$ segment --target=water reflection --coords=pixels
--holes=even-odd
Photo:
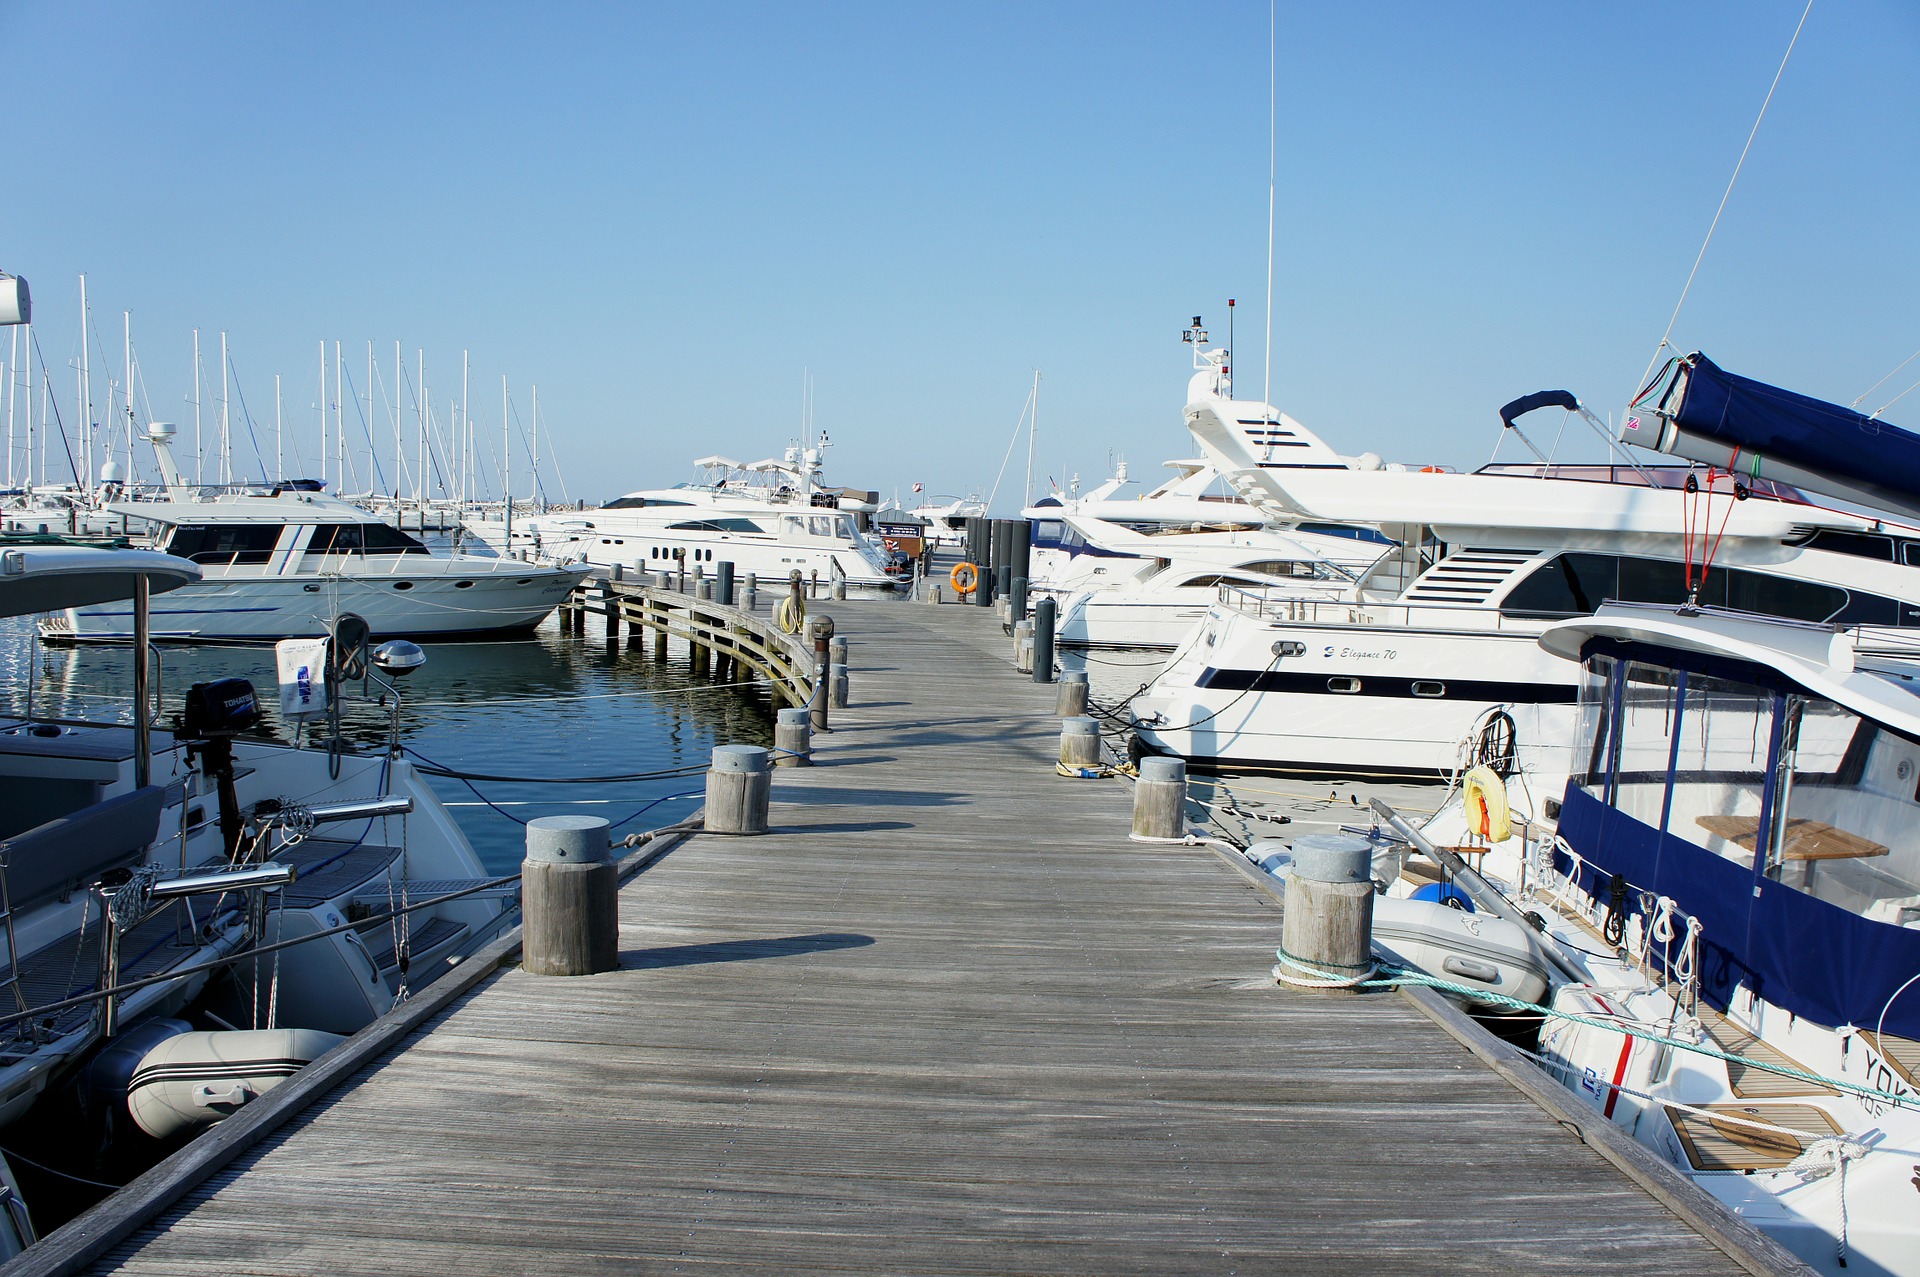
[[[771,744],[772,710],[763,690],[726,687],[691,674],[684,644],[674,641],[667,662],[657,664],[647,648],[561,635],[551,619],[532,636],[515,640],[428,643],[426,667],[402,681],[401,736],[409,750],[454,770],[514,777],[601,777],[705,765],[716,743]],[[604,814],[622,835],[680,818],[699,804],[697,799],[661,801],[636,818],[641,806],[702,788],[697,775],[613,784],[553,784],[432,780],[491,869],[509,868],[520,860],[525,837],[518,821],[558,813]],[[33,712],[43,716],[131,720],[131,651],[112,647],[42,648],[27,617],[0,621],[0,676],[4,676],[8,714],[26,713],[30,686]],[[259,690],[271,734],[292,740],[292,727],[279,721],[273,650],[269,647],[171,646],[162,648],[163,722],[177,712],[191,683],[223,677],[245,677]],[[343,715],[343,735],[373,747],[385,739],[385,711],[355,707]]]

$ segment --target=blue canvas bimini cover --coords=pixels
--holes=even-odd
[[[1907,509],[1920,502],[1920,436],[1850,409],[1726,372],[1697,351],[1677,361],[1659,407],[1681,430],[1737,448],[1731,470],[1761,478],[1768,462],[1781,462],[1840,481],[1840,497],[1878,496]],[[1678,391],[1677,408],[1668,403]]]

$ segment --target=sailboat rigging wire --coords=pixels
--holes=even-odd
[[[57,399],[49,396],[46,401],[52,409],[63,447],[77,485],[84,486],[79,463],[75,460],[71,441],[68,437],[64,422],[59,412]],[[31,335],[34,354],[38,356],[42,372],[43,386],[49,382],[51,377],[39,339],[38,332]],[[42,445],[44,450],[44,420],[42,426]],[[41,465],[44,473],[44,451]]]
[[[1037,391],[1037,377],[1034,388],[1030,393],[1017,421],[999,472],[986,503],[990,510],[1007,465],[1010,461],[1012,452],[1017,443],[1021,427],[1027,420],[1029,410],[1033,405],[1034,395]]]
[[[1759,112],[1682,290],[1666,329],[1641,380],[1645,382],[1660,359],[1661,352],[1667,348],[1679,315],[1722,215],[1725,209],[1768,107],[1782,77],[1801,31],[1813,5],[1813,0],[1808,1]]]
[[[1876,419],[1889,408],[1915,389],[1920,387],[1920,382],[1916,382],[1877,409],[1870,415],[1870,419]]]
[[[1902,361],[1852,401],[1849,406],[1857,408],[1871,394],[1915,359],[1920,357],[1920,349]],[[1879,411],[1884,411],[1888,404],[1882,407]]]

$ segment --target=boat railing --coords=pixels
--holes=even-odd
[[[1295,586],[1256,587],[1222,583],[1216,590],[1219,604],[1266,622],[1413,629],[1538,632],[1542,622],[1537,618],[1506,617],[1497,609],[1441,603],[1409,602],[1377,603],[1344,598],[1329,599],[1300,594]]]

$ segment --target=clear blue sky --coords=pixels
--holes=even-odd
[[[699,454],[770,455],[798,432],[807,369],[834,482],[881,489],[986,490],[1039,368],[1039,473],[1097,480],[1114,453],[1143,475],[1190,449],[1178,416],[1190,367],[1178,332],[1198,312],[1220,340],[1235,296],[1240,389],[1260,388],[1266,260],[1268,15],[1267,4],[611,4],[582,6],[0,2],[8,101],[0,266],[32,281],[40,339],[70,420],[83,270],[112,375],[119,377],[121,312],[127,310],[154,415],[190,422],[191,329],[214,349],[224,328],[251,414],[270,428],[275,372],[309,458],[317,435],[317,342],[343,340],[357,384],[372,340],[389,370],[397,337],[410,370],[423,346],[437,413],[458,393],[461,351],[473,352],[475,414],[497,434],[502,372],[524,419],[533,383],[570,493],[595,498],[683,479]],[[1361,3],[1278,6],[1278,185],[1272,399],[1345,451],[1471,466],[1491,452],[1499,403],[1534,389],[1568,387],[1603,415],[1623,405],[1652,354],[1802,9],[1802,3]],[[1846,403],[1920,347],[1920,8],[1904,0],[1817,0],[1674,336],[1730,369]],[[1918,360],[1873,395],[1873,408],[1920,378]],[[1003,513],[1023,482],[1024,441],[1001,488]],[[1920,391],[1887,414],[1920,427]]]

